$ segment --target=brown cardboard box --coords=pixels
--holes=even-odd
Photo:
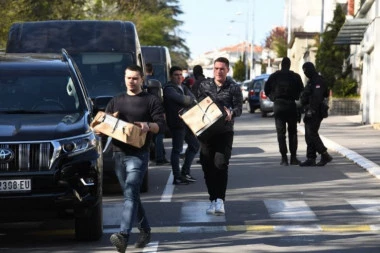
[[[106,135],[123,142],[138,148],[142,147],[144,145],[146,138],[146,133],[141,133],[141,128],[131,123],[126,122],[119,119],[113,116],[100,111],[95,117],[90,126],[94,129]]]
[[[225,122],[222,111],[218,107],[213,101],[210,97],[206,97],[201,101],[191,108],[185,112],[180,112],[180,116],[186,124],[192,131],[200,140],[208,138],[224,129],[223,126]]]

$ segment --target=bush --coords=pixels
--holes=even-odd
[[[353,79],[349,77],[345,77],[347,78],[341,78],[337,79],[332,89],[333,95],[335,97],[347,98],[350,97],[358,97],[359,95],[357,92],[358,85],[356,80]]]

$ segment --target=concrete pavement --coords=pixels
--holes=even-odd
[[[333,151],[338,153],[355,163],[380,180],[380,128],[376,125],[363,125],[361,119],[362,119],[361,115],[347,116],[335,116],[330,116],[322,121],[321,127],[319,133],[325,145],[329,151]],[[304,135],[304,125],[302,121],[298,127],[298,131]],[[299,142],[302,141],[303,136],[299,135]],[[299,154],[299,159],[301,160],[306,159]]]

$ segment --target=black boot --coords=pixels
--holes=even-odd
[[[301,162],[297,159],[296,155],[292,155],[290,160],[290,164],[293,165],[299,165]]]
[[[282,159],[280,165],[287,166],[289,165],[287,156],[285,155],[286,156],[282,156]]]
[[[303,166],[301,167],[308,166],[315,166],[316,164],[316,163],[315,159],[308,158],[308,159],[300,163],[299,166]]]
[[[331,155],[330,156],[326,150],[325,152],[321,154],[321,160],[315,165],[320,166],[325,166],[327,163],[332,161],[333,159]]]
[[[145,231],[142,229],[141,229],[135,245],[136,248],[143,248],[150,242],[151,238],[151,230]]]

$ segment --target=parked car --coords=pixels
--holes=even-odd
[[[270,100],[265,94],[264,90],[265,84],[269,77],[269,75],[268,74],[264,74],[254,78],[248,86],[248,99],[247,108],[248,112],[253,113],[258,109],[260,109],[262,117],[266,117],[268,113],[274,112],[273,111],[273,101]]]
[[[78,240],[99,240],[103,233],[102,210],[102,190],[103,174],[102,147],[100,138],[95,135],[90,126],[93,115],[92,103],[77,67],[67,53],[63,50],[60,58],[48,59],[44,56],[39,57],[33,56],[23,57],[19,54],[13,56],[8,54],[0,55],[0,118],[0,222],[33,221],[61,217],[65,219],[71,217],[75,219],[75,235]]]
[[[248,87],[251,82],[252,84],[252,80],[247,80],[243,82],[242,81],[241,85],[240,85],[243,97],[243,103],[247,101],[248,99]]]

